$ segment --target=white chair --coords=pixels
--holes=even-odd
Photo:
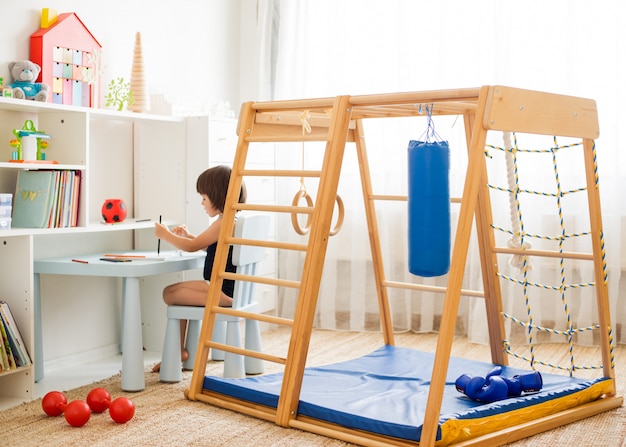
[[[163,382],[178,382],[182,380],[182,368],[189,370],[193,369],[205,307],[171,305],[167,309],[167,324],[159,378]],[[245,377],[246,374],[259,374],[264,372],[263,360],[213,349],[211,355],[212,360],[224,360],[224,377],[235,378]],[[266,215],[239,216],[235,226],[235,238],[265,240],[269,233],[270,218]],[[212,337],[213,341],[241,347],[240,327],[242,318],[217,313]],[[237,268],[237,274],[255,275],[258,265],[265,255],[265,248],[247,245],[233,245],[233,263]],[[258,312],[258,305],[254,295],[256,283],[240,281],[235,281],[233,301],[233,309],[249,312]],[[259,323],[257,320],[245,319],[245,348],[261,352],[261,343]],[[181,364],[180,319],[188,320],[188,325],[185,346],[190,356]]]

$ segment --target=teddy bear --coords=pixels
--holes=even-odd
[[[24,99],[46,102],[48,97],[49,85],[35,82],[41,70],[40,65],[28,60],[24,60],[9,63],[9,68],[13,81],[7,86],[13,90],[13,98]]]

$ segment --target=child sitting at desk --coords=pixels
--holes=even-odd
[[[168,285],[163,292],[163,300],[168,305],[204,306],[207,298],[218,238],[222,223],[222,216],[231,173],[231,169],[226,166],[217,166],[205,170],[197,179],[196,188],[202,199],[202,205],[205,211],[211,218],[220,216],[199,235],[191,234],[185,225],[177,226],[171,230],[166,226],[156,222],[154,236],[165,241],[180,250],[191,252],[202,250],[206,250],[206,255],[203,276],[204,280],[190,280]],[[232,298],[234,290],[234,280],[223,280],[222,291],[218,305],[226,307],[232,306]],[[186,360],[189,354],[184,348],[185,335],[187,328],[187,320],[181,320],[181,361]],[[227,272],[235,272],[236,268],[232,262],[232,246],[229,251],[226,268]],[[239,198],[239,203],[246,203],[246,187],[242,182]],[[160,362],[152,368],[153,372],[160,372]]]

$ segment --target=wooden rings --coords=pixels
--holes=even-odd
[[[336,235],[340,230],[343,224],[345,212],[343,201],[338,194],[335,199],[338,211],[338,216],[336,224],[331,230],[329,234],[331,236]],[[292,225],[295,231],[300,235],[306,235],[310,231],[312,218],[311,214],[308,215],[304,227],[301,226],[298,219],[298,213],[294,212],[291,216]],[[297,207],[301,199],[305,199],[307,207],[312,208],[314,207],[313,200],[303,187],[294,196],[292,202],[292,206]]]

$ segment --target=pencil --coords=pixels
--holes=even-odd
[[[159,237],[157,244],[157,255],[161,254],[160,253],[160,249],[161,241]],[[163,222],[162,221],[162,217],[163,216],[159,215],[159,223]]]
[[[73,262],[85,264],[88,264],[88,261],[77,259],[72,259],[71,261]]]
[[[104,254],[104,257],[115,258],[146,258],[146,256],[144,255],[136,255],[116,254]]]

